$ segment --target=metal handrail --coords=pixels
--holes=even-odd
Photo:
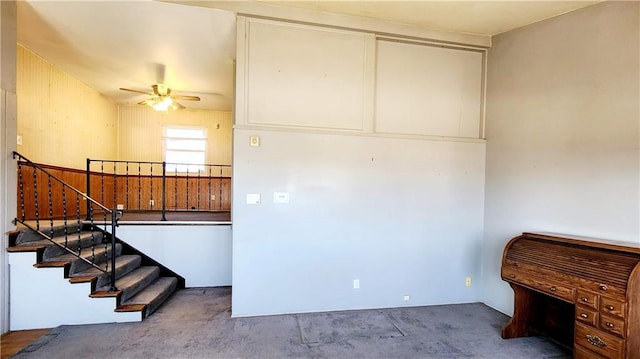
[[[86,200],[88,208],[93,204],[104,211],[106,214],[111,214],[111,254],[110,291],[117,291],[115,284],[116,276],[115,266],[116,256],[116,228],[118,219],[118,213],[117,209],[112,210],[92,198],[87,194],[81,191],[53,175],[39,165],[33,162],[24,156],[14,150],[12,153],[14,159],[18,158],[38,170],[46,174],[48,178],[54,180],[63,186],[68,188]],[[24,222],[24,218],[20,219],[16,218],[15,220],[54,244],[61,247],[78,258],[90,264],[105,273],[108,271],[101,268],[91,261],[83,257],[78,253],[54,241],[53,238],[40,231],[39,228],[34,228],[30,225]],[[86,215],[90,216],[92,209]]]

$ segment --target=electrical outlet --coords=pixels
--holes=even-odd
[[[150,206],[154,206],[155,202],[152,198],[150,201]]]
[[[408,301],[410,300],[410,296],[408,295],[403,295],[403,301]]]
[[[469,287],[472,285],[472,278],[470,277],[466,277],[465,284],[468,288]]]
[[[117,210],[124,210],[124,205],[122,204],[117,204]]]
[[[215,194],[212,194],[211,197],[211,201],[215,201],[216,198]]]
[[[353,288],[355,289],[359,289],[360,287],[360,283],[359,279],[354,279],[353,282]]]

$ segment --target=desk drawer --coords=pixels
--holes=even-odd
[[[592,352],[584,348],[579,346],[575,346],[574,348],[573,359],[607,359],[607,358]]]
[[[623,319],[613,316],[606,315],[602,314],[600,318],[600,328],[608,332],[612,333],[621,337],[624,337],[625,332],[624,327],[625,324]]]
[[[576,298],[576,304],[586,306],[596,310],[598,309],[599,294],[579,289],[578,288]]]
[[[581,346],[607,358],[615,359],[619,359],[623,358],[624,350],[624,340],[623,340],[603,331],[593,328],[579,322],[576,322],[575,331],[575,346]]]
[[[508,281],[519,283],[532,289],[540,291],[563,300],[574,303],[574,290],[571,288],[535,276],[527,273],[520,272],[511,268],[503,267],[502,270],[502,278]]]
[[[600,307],[601,313],[611,315],[617,316],[623,318],[625,317],[626,306],[624,302],[623,302],[605,297],[601,297],[600,302]]]
[[[586,323],[595,327],[597,327],[598,317],[598,313],[596,310],[592,310],[589,308],[585,308],[580,306],[576,306],[576,319],[582,322]]]

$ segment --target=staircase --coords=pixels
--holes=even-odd
[[[150,315],[175,291],[186,286],[183,278],[119,239],[116,232],[120,212],[113,210],[14,151],[13,156],[17,160],[18,184],[18,216],[15,220],[16,230],[8,233],[9,270],[12,329],[15,325],[20,329],[44,328],[65,324],[79,324],[140,321]],[[66,278],[70,284],[63,283]]]
[[[110,268],[111,258],[111,242],[106,240],[104,232],[93,228],[91,224],[83,223],[66,224],[61,221],[54,221],[52,226],[38,228],[41,232],[50,233],[53,241],[44,238],[37,232],[27,227],[18,225],[18,230],[8,233],[9,244],[7,251],[11,253],[35,252],[35,268],[63,268],[64,277],[68,278],[70,285],[89,282],[91,290],[87,295],[93,298],[115,298],[115,312],[140,312],[140,321],[153,313],[173,292],[184,287],[184,278],[178,276],[121,241],[117,241],[115,247],[116,258],[115,263],[115,290],[111,289],[110,271],[104,272],[97,267]],[[80,256],[69,253],[64,247],[73,248]]]
[[[116,299],[115,312],[140,312],[141,320],[153,313],[174,291],[184,287],[184,279],[176,275],[121,241],[115,242],[115,290],[111,286],[111,240],[105,237],[111,236],[90,223],[76,222],[70,224],[59,221],[53,221],[44,228],[40,225],[40,232],[49,234],[52,240],[44,239],[40,233],[24,226],[18,225],[18,230],[9,233],[9,245],[7,249],[9,253],[35,252],[35,268],[63,268],[64,277],[68,279],[71,285],[79,283],[90,283],[90,298],[100,298],[111,297]],[[76,254],[69,253],[65,248],[73,249]],[[106,272],[99,268],[108,268]]]

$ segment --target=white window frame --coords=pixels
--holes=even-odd
[[[206,127],[196,126],[170,125],[163,125],[163,132],[162,142],[163,146],[163,159],[166,163],[166,173],[191,173],[204,172],[207,159],[208,136]],[[199,154],[202,154],[202,162],[196,161],[198,160],[189,163],[182,161],[171,160],[167,153],[172,151],[186,153],[191,152]],[[172,140],[182,140],[201,141],[205,144],[202,149],[177,148],[169,149],[168,142]],[[172,130],[177,130],[200,131],[201,136],[187,137],[189,136],[172,136],[169,134]]]

